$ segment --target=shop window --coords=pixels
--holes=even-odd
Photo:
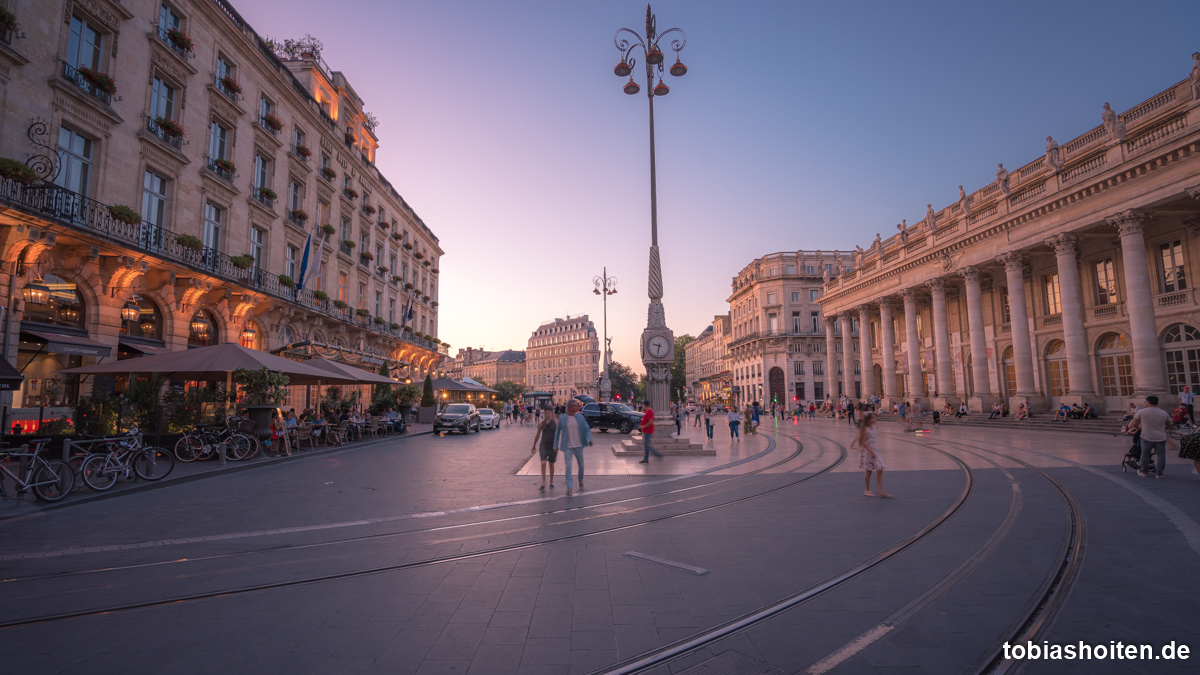
[[[83,299],[75,284],[52,274],[48,274],[30,282],[23,288],[24,304],[24,321],[81,329],[85,328],[85,307]]]
[[[203,347],[218,344],[219,340],[218,333],[218,326],[212,314],[205,310],[200,310],[194,314],[190,321],[188,343],[188,347]]]
[[[135,296],[121,309],[121,320],[120,334],[140,338],[161,340],[163,335],[163,316],[154,302],[143,296]]]

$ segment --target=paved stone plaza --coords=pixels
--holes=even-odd
[[[543,497],[529,451],[534,428],[513,426],[463,437],[417,436],[139,491],[49,511],[0,503],[5,538],[0,545],[0,649],[7,673],[496,673],[693,672],[834,673],[962,673],[986,668],[1002,641],[1028,633],[1038,644],[1151,645],[1156,656],[1165,643],[1200,648],[1196,600],[1200,586],[1200,480],[1172,451],[1165,480],[1142,479],[1118,467],[1128,439],[1108,436],[957,427],[919,435],[885,423],[880,433],[893,500],[864,498],[850,426],[833,420],[765,422],[759,434],[733,444],[718,425],[713,456],[671,458],[646,465],[611,454],[619,434],[599,434],[588,455],[586,490],[567,498],[562,481]],[[1024,673],[1174,672],[1195,669],[1190,660],[1025,661]],[[658,564],[629,551],[706,571]]]

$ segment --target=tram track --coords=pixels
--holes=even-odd
[[[199,593],[174,595],[169,597],[73,611],[67,611],[0,622],[0,630],[115,613],[301,586],[329,581],[353,578],[481,558],[498,554],[521,551],[556,543],[594,537],[707,512],[746,502],[779,492],[814,479],[834,469],[845,460],[847,453],[843,445],[833,442],[840,452],[838,458],[829,465],[803,477],[751,494],[679,512],[655,516],[637,521],[579,533],[573,533],[526,542],[486,548],[454,555],[439,556],[413,561],[259,584],[254,584]],[[783,465],[803,452],[804,446],[797,438],[786,437],[797,444],[796,452],[783,460],[747,473],[699,486],[690,486],[679,491],[709,486],[761,473]],[[441,527],[446,528],[477,526],[488,521]],[[442,528],[426,528],[422,530],[408,530],[404,534],[418,533]],[[549,515],[543,513],[515,516],[510,518],[536,517]],[[591,506],[600,507],[628,501],[628,499]],[[566,512],[589,506],[560,510]],[[498,535],[490,533],[473,538]],[[647,495],[646,498],[662,495]],[[601,518],[607,514],[596,514]],[[501,522],[509,519],[495,519]]]

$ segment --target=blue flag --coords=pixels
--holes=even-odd
[[[413,312],[412,311],[412,296],[410,293],[407,305],[404,309],[401,320],[401,329],[408,324],[408,321],[412,319]]]
[[[296,290],[298,291],[303,290],[310,253],[312,237],[311,231],[306,241],[299,274],[299,278],[296,282]]]

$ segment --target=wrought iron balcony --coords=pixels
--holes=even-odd
[[[156,122],[154,118],[147,118],[147,128],[164,142],[176,149],[181,151],[182,143],[182,136],[169,136]]]
[[[162,41],[182,58],[186,60],[190,58],[190,51],[176,44],[169,36],[169,29],[159,26],[157,29],[157,34]]]
[[[262,192],[262,186],[251,184],[251,194],[256,200],[270,209],[274,211],[274,205],[276,200],[268,197]]]
[[[353,247],[349,245],[344,241],[339,244],[339,248],[340,252],[348,256],[352,255]]]
[[[111,94],[102,91],[86,79],[80,71],[68,63],[64,62],[63,76],[67,79],[73,82],[86,92],[91,94],[106,105],[111,105],[112,99]]]
[[[221,178],[231,183],[232,183],[234,177],[234,173],[223,168],[216,163],[223,160],[208,158],[207,168]]]
[[[220,91],[236,103],[239,99],[239,95],[227,87],[220,76],[214,74],[214,85],[216,89]]]

